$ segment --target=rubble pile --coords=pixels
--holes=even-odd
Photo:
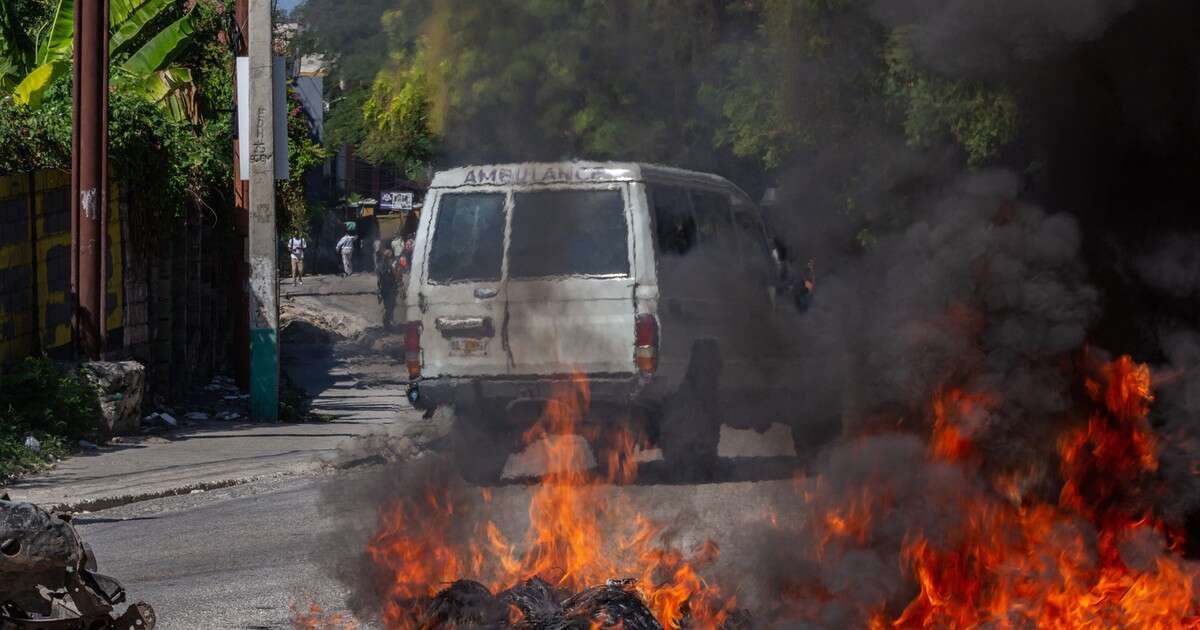
[[[79,373],[95,391],[101,412],[99,431],[103,439],[115,434],[129,433],[138,430],[145,387],[146,370],[143,365],[135,361],[111,362],[94,361],[81,364]]]
[[[458,580],[424,603],[398,602],[398,607],[413,612],[415,628],[463,627],[511,628],[525,630],[566,630],[600,628],[621,628],[625,630],[661,630],[662,626],[637,592],[635,579],[610,579],[604,584],[573,593],[555,587],[540,578],[534,577],[512,588],[493,595],[483,584],[469,580]],[[729,614],[720,626],[721,630],[741,630],[751,627],[749,615],[744,611],[736,611]],[[678,627],[688,628],[693,626],[685,614]]]
[[[156,620],[154,612],[148,604],[136,602],[119,615],[115,608],[127,599],[123,587],[114,579],[96,572],[96,561],[90,549],[82,542],[67,515],[53,515],[33,504],[10,501],[7,495],[0,495],[0,628],[8,630],[153,630]]]
[[[327,344],[359,335],[371,327],[371,323],[367,318],[356,312],[341,309],[326,303],[317,297],[293,296],[280,302],[280,339],[299,344]]]

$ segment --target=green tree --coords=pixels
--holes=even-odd
[[[886,97],[901,111],[904,133],[910,143],[919,147],[928,147],[950,136],[966,152],[969,165],[980,165],[995,157],[1000,148],[1014,139],[1018,130],[1018,106],[1010,90],[973,81],[945,79],[922,69],[916,63],[904,31],[892,32],[883,55],[886,68],[883,84]]]
[[[361,145],[367,137],[367,125],[361,112],[370,95],[376,76],[389,58],[389,51],[396,47],[384,25],[384,15],[396,15],[396,4],[413,4],[407,0],[357,0],[351,12],[344,0],[307,0],[293,11],[293,18],[304,27],[294,42],[295,52],[302,54],[322,54],[330,65],[325,85],[329,109],[325,117],[325,140],[330,147],[344,144]],[[410,17],[404,22],[420,24],[421,16]]]
[[[720,114],[696,100],[703,83],[721,72],[722,59],[714,53],[722,42],[738,38],[753,25],[745,14],[707,0],[665,0],[565,3],[548,0],[502,0],[486,3],[461,0],[407,1],[382,17],[394,53],[380,72],[363,107],[364,144],[375,157],[408,152],[419,159],[435,138],[434,160],[452,162],[581,157],[653,160],[709,168],[737,160],[727,151],[712,147],[712,133]]]
[[[1000,81],[944,76],[921,63],[911,52],[905,24],[881,22],[877,5],[857,0],[592,0],[569,3],[553,0],[392,0],[389,10],[357,17],[370,33],[381,23],[389,53],[357,69],[379,64],[369,91],[346,92],[330,121],[338,140],[353,142],[368,159],[412,169],[428,160],[435,165],[494,161],[578,158],[647,160],[721,172],[754,190],[792,168],[830,172],[816,184],[809,205],[854,223],[859,245],[871,242],[873,229],[904,222],[913,177],[929,177],[931,170],[906,167],[949,147],[963,166],[975,167],[994,162],[1019,133],[1020,111],[1014,88]],[[309,6],[326,6],[330,0],[309,0]]]
[[[295,92],[288,89],[288,146],[289,178],[279,183],[277,195],[283,219],[278,224],[281,235],[301,234],[307,236],[318,209],[308,203],[306,194],[305,177],[309,170],[321,165],[329,155],[314,138],[311,122]]]
[[[381,72],[373,84],[370,94],[360,110],[363,132],[358,152],[372,163],[393,165],[415,180],[428,168],[436,146],[436,138],[431,130],[429,94],[429,87],[423,63],[405,63],[401,60]]]

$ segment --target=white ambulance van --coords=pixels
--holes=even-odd
[[[454,440],[464,476],[479,484],[498,480],[509,455],[521,448],[521,435],[541,414],[556,385],[586,377],[591,395],[588,417],[580,420],[601,462],[618,428],[637,431],[660,449],[671,470],[701,476],[715,465],[721,423],[761,429],[779,417],[790,396],[788,326],[795,326],[796,311],[779,295],[780,267],[758,208],[741,189],[719,176],[648,164],[571,162],[470,166],[439,172],[434,176],[420,221],[406,297],[406,356],[409,400],[419,409],[454,408]]]

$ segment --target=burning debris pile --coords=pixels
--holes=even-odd
[[[539,424],[524,436],[526,443],[543,445],[548,472],[531,490],[528,530],[520,543],[511,542],[484,512],[493,499],[491,489],[466,487],[448,459],[431,455],[409,465],[402,489],[379,511],[377,527],[360,562],[351,567],[346,581],[363,585],[350,605],[359,613],[378,618],[385,628],[396,629],[476,626],[560,629],[602,627],[649,628],[696,627],[700,628],[741,627],[746,614],[736,609],[737,601],[701,577],[700,572],[716,560],[719,548],[709,540],[688,553],[663,541],[666,527],[640,514],[612,484],[636,475],[634,458],[620,457],[605,475],[588,469],[583,453],[568,441],[542,439],[548,435],[568,433],[585,414],[591,398],[587,382],[579,377],[558,392]],[[333,620],[314,611],[296,616],[298,628],[354,627],[342,619]],[[635,439],[617,440],[632,447]]]
[[[419,628],[506,627],[536,630],[559,630],[619,627],[628,630],[660,630],[664,627],[649,609],[636,588],[636,579],[608,580],[605,584],[588,588],[576,593],[556,588],[540,578],[535,577],[495,595],[485,585],[469,580],[459,580],[437,594],[423,606],[424,614],[414,625]],[[726,617],[720,627],[732,629],[748,627],[748,616],[743,611]],[[679,627],[693,627],[685,610],[685,617],[677,621]]]

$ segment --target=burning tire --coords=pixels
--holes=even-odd
[[[467,482],[479,485],[495,484],[500,481],[504,467],[510,454],[510,436],[506,430],[497,427],[496,419],[481,409],[456,409],[452,435],[455,459],[461,476]]]

